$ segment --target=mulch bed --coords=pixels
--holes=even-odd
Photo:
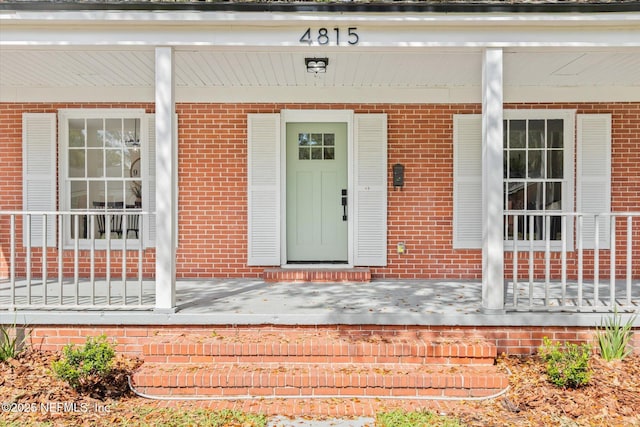
[[[510,370],[510,388],[507,393],[493,400],[476,402],[466,402],[452,406],[455,412],[448,414],[459,417],[465,424],[472,426],[559,426],[640,426],[640,355],[633,355],[622,361],[607,363],[595,355],[590,362],[592,376],[588,385],[577,389],[563,389],[555,387],[547,381],[544,363],[537,357],[501,357],[498,362]],[[123,384],[127,374],[140,365],[139,361],[118,356],[116,372],[106,386],[86,387],[81,394],[52,375],[51,364],[60,355],[29,348],[16,358],[0,363],[0,400],[3,412],[0,421],[22,426],[46,422],[56,425],[85,425],[90,426],[135,425],[140,422],[140,412],[132,409],[146,406],[157,408],[159,403],[133,395]],[[154,420],[154,410],[144,414],[144,422],[149,425],[162,425],[162,419]],[[158,418],[163,416],[163,411],[156,411]]]

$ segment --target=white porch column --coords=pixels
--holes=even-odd
[[[175,214],[177,210],[173,208],[176,179],[176,174],[172,157],[174,152],[175,138],[175,123],[173,119],[175,113],[174,86],[174,68],[173,47],[157,47],[156,52],[155,104],[156,142],[156,306],[155,311],[175,312],[176,262],[175,251],[176,245]]]
[[[504,305],[504,290],[503,197],[503,54],[502,48],[486,48],[483,53],[482,88],[482,185],[483,198],[482,209],[483,216],[482,261],[483,266],[482,279],[482,310],[487,313],[503,311]]]

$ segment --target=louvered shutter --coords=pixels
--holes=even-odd
[[[385,266],[387,261],[387,114],[355,114],[354,119],[354,154],[354,192],[354,264],[360,266]]]
[[[577,119],[577,213],[608,213],[611,209],[611,114],[578,114]],[[594,249],[594,239],[595,227],[593,218],[585,215],[583,226],[583,244],[585,249]],[[608,249],[610,245],[610,234],[609,217],[605,216],[600,218],[599,226],[599,248]]]
[[[280,185],[280,114],[248,114],[248,265],[280,265],[281,248]]]
[[[56,211],[56,115],[52,113],[25,113],[22,120],[23,132],[23,211]],[[43,220],[41,215],[33,215],[31,219],[31,246],[43,246]],[[56,242],[55,234],[56,224],[56,216],[47,216],[47,246],[55,246]],[[27,242],[26,216],[23,231],[23,243]]]
[[[155,114],[151,113],[145,115],[147,123],[147,149],[145,155],[143,175],[148,189],[148,200],[146,205],[143,205],[143,210],[150,212],[156,212],[156,145],[155,122]],[[178,141],[177,137],[178,133],[178,116],[174,114],[175,144],[173,158],[174,163],[173,167],[176,175],[176,182],[175,195],[173,203],[175,212],[176,248],[178,244],[178,184]],[[144,247],[155,247],[156,243],[156,227],[155,216],[148,215],[143,218],[144,238]]]
[[[453,248],[458,249],[480,249],[482,245],[482,121],[481,115],[455,115],[453,123],[454,138],[453,143],[454,162],[453,215]]]

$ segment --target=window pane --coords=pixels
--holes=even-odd
[[[84,119],[71,119],[68,124],[69,130],[69,147],[85,147],[85,123]]]
[[[324,134],[324,145],[327,146],[334,146],[335,144],[335,135],[331,133],[329,134]]]
[[[85,177],[85,149],[70,149],[68,155],[68,164],[69,168],[68,175],[70,177]]]
[[[544,133],[545,124],[545,120],[529,120],[529,128],[528,132],[529,138],[528,145],[529,143],[529,148],[544,148],[544,139],[545,131]]]
[[[526,152],[523,150],[519,150],[515,151],[509,151],[509,178],[525,178],[525,164]]]
[[[527,186],[526,200],[527,206],[527,210],[544,210],[544,202],[543,183],[537,182],[535,183],[528,183]]]
[[[114,208],[122,208],[124,199],[123,181],[111,181],[107,183],[107,190],[106,199],[109,207]]]
[[[503,123],[503,147],[504,149],[508,148],[508,121],[504,120]]]
[[[546,182],[546,210],[562,210],[562,182]]]
[[[524,183],[510,183],[509,185],[508,204],[507,208],[510,210],[522,210],[525,208],[524,187]]]
[[[130,145],[139,146],[140,142],[139,136],[140,134],[140,123],[139,119],[123,119],[123,141],[126,145]]]
[[[309,134],[304,133],[300,133],[298,136],[298,142],[299,146],[305,146],[309,145]]]
[[[543,150],[530,150],[528,154],[528,178],[544,178],[544,171],[545,173]]]
[[[510,148],[525,148],[526,144],[526,120],[510,120],[509,140],[509,144]]]
[[[120,147],[123,145],[122,134],[122,119],[107,119],[105,122],[106,126],[105,139],[105,143],[106,147]]]
[[[299,160],[306,160],[310,159],[310,148],[306,147],[300,147],[299,150]]]
[[[310,145],[322,145],[322,134],[318,134],[314,133],[315,134],[311,134],[310,142]]]
[[[335,148],[324,148],[324,159],[327,160],[333,160],[335,156],[334,149]]]
[[[563,150],[550,150],[547,153],[548,162],[547,160],[547,178],[556,178],[563,179]]]
[[[103,126],[103,119],[87,119],[87,146],[92,147],[104,147],[103,140],[104,133]]]
[[[563,148],[563,120],[547,120],[547,146],[553,148]]]
[[[93,181],[88,183],[89,185],[89,196],[88,198],[90,202],[90,208],[95,208],[97,203],[105,203],[105,183],[102,181]]]
[[[71,197],[70,202],[70,209],[85,209],[88,207],[87,200],[87,181],[71,181],[70,184]]]
[[[322,159],[322,148],[320,147],[313,147],[311,153],[311,158],[314,159]]]
[[[104,177],[103,162],[103,157],[104,151],[101,149],[88,149],[87,152],[87,177]]]
[[[127,195],[126,199],[128,205],[132,205],[136,207],[142,207],[142,181],[130,181],[127,190]]]
[[[106,177],[122,177],[123,170],[122,163],[122,151],[119,149],[105,149],[106,171]]]

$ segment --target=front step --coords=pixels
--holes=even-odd
[[[259,330],[245,331],[230,329],[219,333],[214,331],[208,336],[193,334],[170,334],[153,338],[143,345],[143,365],[133,378],[134,387],[141,392],[152,395],[235,396],[300,396],[329,397],[333,396],[400,397],[476,397],[493,395],[507,386],[507,376],[494,365],[496,354],[495,346],[479,338],[463,338],[447,339],[413,331],[382,336],[370,334],[356,335],[344,335],[337,331],[315,331],[292,329],[278,334]]]
[[[368,268],[361,267],[357,268],[269,268],[264,270],[263,275],[263,280],[270,283],[281,282],[309,282],[320,283],[343,282],[366,283],[371,282],[371,273]]]
[[[246,396],[347,397],[359,396],[364,397],[424,397],[485,397],[497,393],[507,385],[506,377],[499,375],[494,366],[450,366],[407,364],[325,364],[291,363],[238,364],[232,363],[199,364],[144,364],[134,377],[135,388],[145,394],[163,396],[169,395],[216,396],[242,397]]]

